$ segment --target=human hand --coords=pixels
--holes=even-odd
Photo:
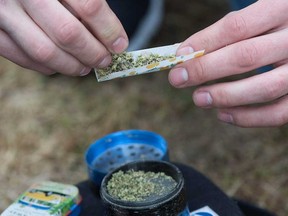
[[[105,67],[109,65],[111,61],[111,57],[110,52],[115,53],[119,53],[125,50],[128,45],[128,38],[120,22],[114,13],[110,9],[105,0],[62,0],[62,2],[55,0],[0,0],[0,55],[24,67],[38,71],[48,75],[57,72],[68,75],[81,76],[88,74],[93,67]]]
[[[169,80],[172,85],[176,87],[181,88],[200,85],[206,82],[229,76],[243,73],[267,65],[274,64],[275,68],[268,72],[231,82],[222,82],[197,88],[193,94],[194,103],[198,106],[204,108],[214,108],[218,109],[218,118],[222,121],[244,127],[257,127],[280,126],[288,122],[288,18],[288,0],[259,0],[254,4],[242,10],[230,13],[216,23],[201,31],[193,35],[185,41],[183,43],[178,50],[178,54],[186,54],[195,50],[205,49],[207,54],[201,58],[197,58],[179,65],[169,72]]]

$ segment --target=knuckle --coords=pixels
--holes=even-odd
[[[56,34],[57,40],[62,44],[66,45],[74,43],[78,39],[80,38],[81,32],[79,25],[75,22],[71,21],[68,21],[61,25],[57,33]]]
[[[108,55],[110,54],[99,48],[98,51],[93,53],[93,55],[85,55],[85,60],[84,57],[82,63],[85,63],[83,64],[88,65],[94,67],[101,63],[102,60],[104,60],[104,58]]]
[[[262,120],[255,119],[251,118],[251,115],[245,113],[245,109],[243,110],[240,108],[236,108],[236,112],[233,113],[233,123],[238,126],[245,128],[249,128],[259,126],[263,124]]]
[[[81,0],[83,1],[79,1],[79,8],[80,12],[83,16],[87,16],[89,17],[94,15],[98,13],[102,10],[104,5],[104,1],[94,0]]]
[[[32,51],[32,57],[38,62],[42,63],[46,63],[50,62],[55,56],[56,54],[56,47],[52,45],[48,45],[44,43],[39,44],[34,46],[35,47]]]
[[[263,85],[262,84],[264,93],[263,99],[266,101],[267,101],[279,98],[285,90],[286,86],[285,80],[279,79],[278,80],[274,80],[270,85],[267,86]]]
[[[247,127],[252,126],[249,119],[246,119],[245,116],[239,117],[241,116],[237,113],[234,113],[233,116],[233,124],[238,125],[236,126],[245,127],[243,128]]]
[[[246,41],[241,44],[236,51],[236,57],[238,60],[238,66],[241,67],[245,68],[249,68],[255,65],[257,61],[258,52],[258,48],[251,42]]]
[[[198,43],[202,46],[200,47],[205,47],[205,49],[213,49],[215,47],[216,43],[220,42],[221,41],[216,39],[219,39],[214,37],[209,36],[209,34],[208,34],[206,35],[204,36],[206,37],[201,37],[200,39],[200,43]]]
[[[100,33],[103,38],[105,38],[105,40],[110,41],[114,41],[116,37],[118,37],[120,30],[117,26],[113,25],[109,26],[106,26],[106,27],[102,29]]]
[[[284,125],[288,123],[288,115],[287,111],[283,110],[280,112],[276,113],[275,126],[278,127],[284,126]]]
[[[205,63],[203,62],[201,58],[197,58],[199,59],[195,59],[195,64],[194,62],[195,69],[191,72],[189,74],[189,81],[194,83],[191,84],[197,85],[202,83],[206,81],[206,79],[205,75],[207,70],[206,69]]]
[[[93,66],[97,65],[101,62],[100,61],[104,59],[104,55],[97,55],[95,56],[91,56],[88,58],[86,58],[86,64]]]
[[[213,96],[213,100],[216,106],[221,107],[227,107],[235,105],[233,103],[233,102],[229,96],[228,92],[224,89],[220,88],[215,90],[214,89]]]
[[[227,35],[228,32],[228,36],[233,39],[236,40],[237,40],[248,37],[247,36],[248,30],[246,21],[245,20],[238,12],[230,12],[229,14],[224,17],[224,28]]]

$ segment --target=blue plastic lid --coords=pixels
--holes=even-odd
[[[109,134],[103,137],[91,144],[87,150],[85,155],[85,159],[88,169],[88,174],[90,179],[98,186],[100,186],[102,180],[107,173],[113,170],[126,163],[141,160],[169,160],[168,149],[166,141],[163,137],[156,133],[150,131],[140,130],[123,130],[125,131],[120,131]]]

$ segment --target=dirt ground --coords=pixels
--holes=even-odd
[[[165,137],[169,144],[171,160],[192,166],[202,172],[212,180],[229,195],[252,202],[258,205],[269,209],[279,215],[288,215],[288,156],[288,127],[246,129],[236,127],[218,122],[214,110],[203,110],[195,107],[191,99],[193,88],[179,90],[170,86],[167,80],[168,72],[164,72],[98,83],[93,74],[83,78],[76,78],[61,76],[46,77],[19,67],[3,59],[0,59],[0,156],[1,160],[0,173],[0,212],[5,208],[22,192],[33,183],[42,180],[51,180],[74,184],[87,178],[86,170],[83,157],[86,149],[93,141],[111,132],[126,129],[144,129],[156,132]],[[227,3],[223,0],[167,0],[165,18],[162,27],[150,46],[171,44],[182,41],[190,35],[214,22],[228,12],[229,8]]]

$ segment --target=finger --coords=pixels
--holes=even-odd
[[[111,61],[111,55],[106,49],[85,27],[79,20],[75,17],[61,4],[57,1],[45,0],[26,0],[22,2],[28,13],[33,19],[44,31],[57,45],[81,61],[85,65],[92,67],[105,67],[109,65]]]
[[[183,54],[187,51],[189,47],[195,50],[205,49],[206,53],[213,51],[233,43],[255,36],[262,34],[272,29],[276,28],[283,23],[287,21],[287,13],[288,1],[284,0],[273,1],[259,1],[242,10],[230,13],[220,20],[214,24],[199,32],[193,35],[181,44],[178,50],[178,53]]]
[[[210,53],[200,58],[197,58],[179,65],[172,70],[169,75],[169,82],[176,87],[184,87],[201,84],[208,81],[253,70],[257,68],[287,59],[288,55],[288,45],[287,40],[288,34],[288,30],[283,30],[277,32],[241,41]]]
[[[39,64],[34,61],[21,50],[15,43],[5,32],[0,29],[0,55],[21,66],[25,68],[34,70],[42,73],[46,75],[51,75],[56,73],[50,69]]]
[[[72,14],[79,20],[81,21],[81,19],[77,13],[67,2],[63,0],[64,1],[60,0],[58,1]]]
[[[110,8],[105,0],[65,0],[65,2],[69,4],[76,12],[81,19],[88,25],[93,33],[111,52],[116,53],[120,53],[124,51],[128,46],[128,38],[126,33],[124,29],[119,20]]]
[[[276,67],[279,67],[283,65],[288,64],[288,58],[279,62],[277,62],[273,65]]]
[[[204,107],[219,107],[217,108],[232,107],[253,104],[262,103],[272,101],[283,96],[284,95],[288,94],[288,65],[282,65],[284,66],[275,69],[269,72],[261,74],[245,79],[238,81],[217,84],[210,86],[203,87],[198,89],[194,92],[193,97],[194,102],[197,106]]]
[[[17,12],[17,17],[12,14],[7,14],[7,18],[5,23],[3,24],[3,28],[11,37],[22,50],[32,59],[39,64],[43,65],[54,71],[65,74],[70,75],[84,75],[90,72],[90,68],[84,65],[72,56],[62,50],[51,41],[47,36],[31,19],[28,15],[18,8],[14,8]],[[21,23],[18,21],[21,20]],[[14,30],[17,29],[17,31]]]
[[[274,103],[263,106],[255,107],[242,107],[227,109],[219,110],[218,115],[218,119],[224,122],[232,124],[243,127],[278,127],[288,123],[288,112],[287,108],[288,104],[288,96],[285,96]]]

